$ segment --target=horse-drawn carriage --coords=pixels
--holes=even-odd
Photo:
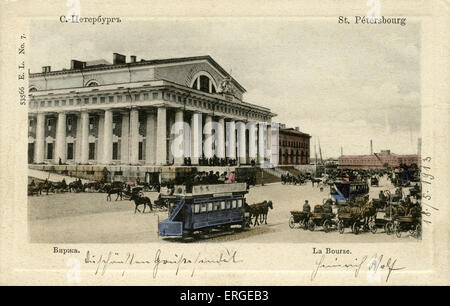
[[[248,191],[245,183],[236,183],[232,184],[200,185],[192,187],[192,191],[188,193],[185,185],[175,185],[173,195],[175,199],[169,210],[169,217],[161,222],[158,222],[158,230],[159,236],[168,237],[182,237],[191,236],[201,232],[210,232],[217,229],[229,228],[234,225],[239,225],[241,229],[248,227],[250,223],[250,215],[245,208],[245,195]]]
[[[291,211],[291,216],[289,220],[289,226],[292,230],[294,228],[297,223],[301,228],[302,228],[306,230],[308,227],[308,222],[311,215],[311,213],[310,212],[298,211]]]
[[[336,223],[335,216],[336,216],[333,212],[329,210],[327,211],[324,207],[323,205],[316,205],[313,210],[313,212],[310,216],[308,221],[307,226],[310,231],[314,231],[317,226],[322,226],[324,231],[325,232],[329,232],[332,228],[333,227],[337,226],[337,221]]]
[[[339,233],[343,234],[346,228],[350,228],[352,232],[356,235],[362,230],[368,231],[369,230],[373,232],[376,226],[375,222],[374,217],[376,213],[376,209],[372,201],[370,203],[368,200],[368,196],[364,196],[357,199],[354,204],[352,201],[351,205],[347,205],[343,206],[338,209],[338,221],[337,226]]]

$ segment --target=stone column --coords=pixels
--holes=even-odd
[[[265,141],[266,143],[265,139],[267,134],[265,133],[266,125],[265,123],[261,122],[260,121],[258,128],[258,160],[260,164],[263,164],[264,162],[266,150]]]
[[[218,121],[216,133],[216,154],[218,158],[225,158],[225,119],[223,118],[219,118]]]
[[[249,156],[250,160],[255,160],[256,163],[257,153],[257,134],[256,123],[254,122],[250,122],[249,125]]]
[[[244,122],[238,122],[237,125],[238,133],[238,137],[239,153],[238,151],[239,156],[238,157],[240,164],[245,164],[247,163],[246,152],[246,127]]]
[[[212,158],[213,156],[212,143],[213,145],[212,125],[212,116],[210,115],[206,115],[205,120],[205,125],[203,131],[205,136],[204,143],[204,154],[206,158]]]
[[[137,108],[132,108],[130,112],[130,163],[134,165],[138,164],[139,162],[139,112]]]
[[[77,114],[76,119],[76,132],[75,151],[74,158],[75,163],[79,163],[81,159],[81,140],[82,136],[81,123],[81,114]]]
[[[236,159],[236,125],[234,120],[230,120],[232,121],[227,122],[226,128],[227,146],[226,150],[227,148],[226,156],[231,159]]]
[[[168,153],[168,157],[169,163],[172,163],[174,157],[171,149],[174,137],[174,135],[172,129],[174,125],[175,121],[174,115],[173,112],[170,112],[168,117],[169,125],[169,132],[168,130],[169,136],[169,146],[168,144],[169,151],[166,153]]]
[[[34,157],[34,162],[37,163],[43,163],[44,159],[45,136],[44,128],[45,130],[45,114],[43,113],[39,113],[37,114],[36,135]]]
[[[122,164],[128,164],[129,162],[129,113],[127,112],[123,112],[121,117],[122,121],[121,122],[121,146],[120,159]]]
[[[267,126],[267,135],[266,152],[266,156],[267,156],[270,163],[272,163],[272,133],[271,126],[269,123]]]
[[[80,158],[80,163],[83,164],[87,164],[88,162],[89,145],[88,141],[89,133],[89,115],[87,111],[83,110],[81,113],[81,143],[80,147],[81,151]]]
[[[97,135],[98,133],[97,142],[97,155],[96,159],[98,163],[101,163],[103,160],[103,150],[104,122],[104,115],[102,114],[100,114],[98,120],[98,130]]]
[[[177,110],[175,114],[175,126],[172,128],[174,133],[174,139],[172,143],[171,149],[172,153],[174,156],[174,165],[183,165],[184,161],[184,127],[183,110]]]
[[[158,107],[157,116],[157,132],[156,143],[157,141],[156,150],[156,165],[166,165],[167,161],[167,139],[166,118],[167,112],[166,107]]]
[[[104,137],[103,138],[103,164],[111,164],[112,160],[112,135],[113,137],[112,128],[112,119],[113,115],[111,110],[107,109],[104,113],[104,128],[103,133]]]
[[[202,123],[202,114],[200,113],[193,113],[191,119],[191,159],[192,165],[198,165],[199,163],[199,159],[202,155],[202,140],[203,136]]]
[[[66,115],[63,111],[58,113],[58,118],[56,132],[55,156],[54,161],[53,162],[58,163],[60,158],[62,163],[65,163],[66,159]]]
[[[156,149],[157,145],[156,141],[157,137],[156,138],[157,126],[157,120],[156,113],[152,111],[147,113],[146,134],[146,155],[145,153],[146,159],[146,164],[149,165],[155,165],[156,163]]]

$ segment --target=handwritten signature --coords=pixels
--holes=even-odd
[[[384,255],[376,256],[378,255],[373,256],[368,262],[368,256],[364,256],[359,259],[357,258],[352,261],[354,262],[344,263],[338,262],[338,258],[335,258],[335,261],[330,263],[326,262],[326,259],[330,258],[323,254],[315,264],[315,265],[311,275],[311,282],[315,279],[320,269],[321,270],[334,269],[339,268],[350,269],[354,269],[354,277],[357,278],[365,263],[368,268],[367,272],[376,273],[383,271],[387,271],[386,280],[387,283],[393,271],[399,271],[397,270],[407,269],[404,267],[396,267],[397,259],[392,259],[390,256],[385,263],[383,263]]]
[[[157,250],[153,259],[144,258],[140,258],[134,253],[127,253],[123,254],[109,251],[106,255],[102,254],[99,256],[94,255],[88,250],[84,260],[85,264],[91,264],[96,266],[94,274],[102,276],[113,266],[121,267],[126,266],[143,266],[148,265],[153,266],[153,278],[155,279],[161,266],[173,266],[175,269],[175,275],[179,274],[180,269],[188,266],[191,270],[191,277],[193,277],[197,267],[200,265],[210,265],[233,264],[244,262],[238,258],[238,252],[235,250],[230,250],[226,248],[213,256],[206,256],[199,252],[194,256],[187,256],[183,253],[179,254],[163,254],[160,248]],[[126,269],[122,269],[122,276],[124,276]]]

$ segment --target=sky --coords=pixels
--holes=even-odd
[[[112,52],[128,55],[136,55],[138,59],[158,59],[189,56],[210,55],[242,85],[246,88],[244,101],[270,108],[277,115],[273,120],[301,130],[312,135],[311,148],[320,141],[323,158],[339,157],[342,146],[344,154],[369,154],[371,138],[375,153],[386,148],[397,154],[415,154],[417,150],[417,139],[420,135],[421,114],[420,103],[420,24],[409,23],[405,26],[360,24],[356,25],[338,25],[335,18],[306,19],[302,18],[217,18],[213,19],[199,18],[193,19],[184,18],[180,19],[154,19],[143,21],[124,21],[117,25],[63,24],[52,21],[35,21],[30,29],[30,72],[40,72],[42,66],[51,66],[53,71],[70,67],[70,59],[87,60],[105,59],[112,62]]]

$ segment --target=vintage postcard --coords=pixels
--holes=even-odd
[[[46,1],[1,1],[1,61],[0,148],[1,156],[0,283],[6,285],[449,285],[449,138],[449,43],[449,4],[445,1],[392,1],[370,0],[332,1],[130,1],[126,2],[70,0]]]

